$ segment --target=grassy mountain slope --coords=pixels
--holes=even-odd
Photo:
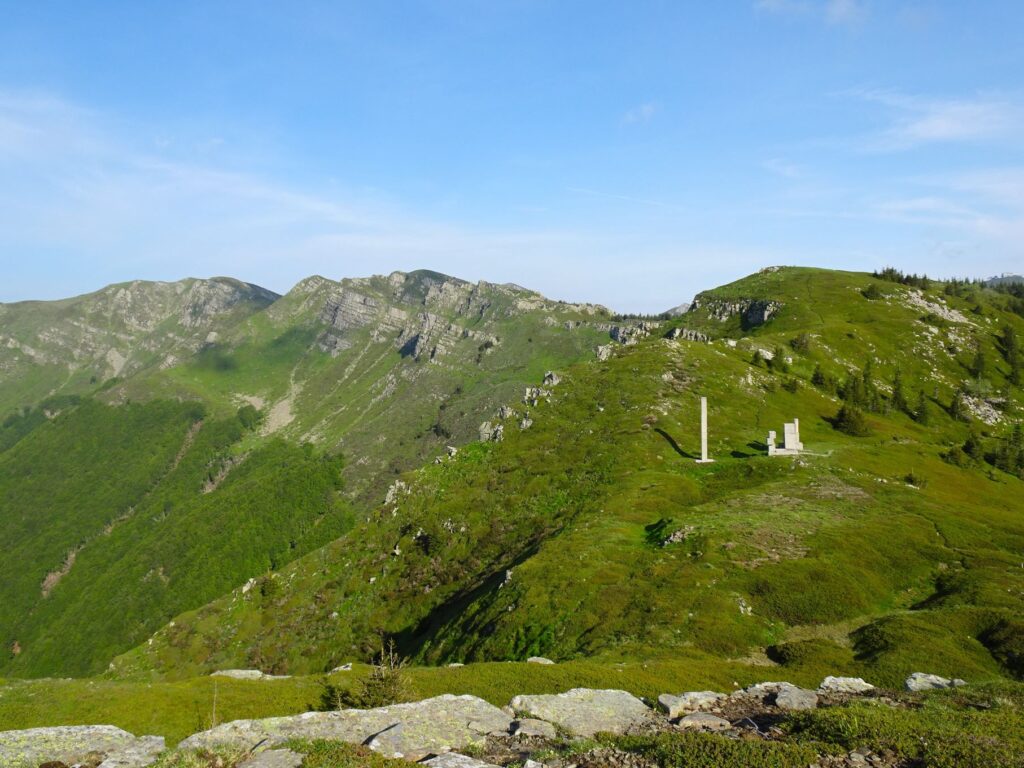
[[[1021,673],[1020,620],[1024,599],[1022,481],[985,460],[1011,444],[1012,427],[1021,417],[1021,390],[1011,384],[999,337],[1007,326],[1024,330],[998,294],[944,295],[852,273],[774,269],[700,296],[690,312],[606,360],[569,366],[550,397],[529,408],[532,428],[516,427],[527,406],[506,421],[505,441],[468,446],[454,459],[413,472],[373,517],[336,542],[263,579],[264,590],[234,593],[184,616],[114,664],[118,673],[182,676],[227,666],[257,666],[278,672],[317,672],[375,651],[383,634],[422,662],[521,659],[536,653],[561,659],[696,655],[863,673],[890,685],[918,667],[975,679]],[[765,456],[765,434],[798,416],[807,453],[798,458]],[[836,379],[852,407],[865,407],[868,435],[855,437],[833,427],[840,405]],[[710,398],[713,464],[697,465],[698,394]],[[925,391],[925,424],[910,417],[890,386],[898,365],[907,397]],[[710,342],[660,339],[675,326],[708,335]],[[990,362],[977,374],[969,372],[980,349]],[[956,391],[962,417],[955,419],[945,409]],[[982,451],[963,451],[973,434]]]
[[[460,444],[476,436],[480,425],[502,403],[514,397],[549,368],[592,356],[596,345],[607,339],[608,313],[603,308],[554,302],[519,287],[466,282],[428,271],[335,282],[321,277],[307,278],[267,310],[255,315],[188,363],[137,377],[112,392],[111,397],[185,396],[199,398],[229,412],[248,401],[267,412],[266,433],[314,443],[350,457],[345,475],[353,492],[377,502],[390,475],[418,466],[444,450],[446,444]]]
[[[141,281],[112,285],[93,293],[59,301],[27,301],[0,305],[0,415],[56,394],[81,394],[94,391],[98,385],[114,377],[127,377],[150,366],[173,364],[176,360],[187,357],[239,321],[271,304],[278,296],[262,288],[225,277],[206,280],[188,279],[173,283]]]
[[[336,538],[349,528],[353,516],[339,494],[341,461],[316,454],[312,449],[274,440],[255,449],[224,478],[220,475],[246,430],[237,418],[204,420],[200,404],[162,401],[113,407],[87,400],[34,431],[0,457],[0,533],[4,542],[4,557],[0,563],[0,637],[4,641],[3,671],[17,675],[82,674],[103,670],[111,656],[140,641],[176,613],[213,598],[251,576],[264,572]]]
[[[605,309],[565,305],[513,286],[474,285],[430,272],[338,282],[311,277],[283,298],[232,280],[126,284],[64,302],[0,306],[0,335],[12,341],[0,355],[0,391],[21,404],[0,423],[0,533],[4,540],[0,577],[0,671],[18,675],[85,674],[103,669],[112,657],[140,642],[177,613],[202,605],[253,577],[271,571],[345,533],[357,513],[340,495],[346,462],[350,497],[379,499],[392,476],[477,435],[480,423],[548,368],[593,355],[594,346],[608,334]]]

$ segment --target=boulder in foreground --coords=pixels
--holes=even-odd
[[[917,672],[914,672],[905,680],[905,687],[908,692],[917,692],[952,688],[966,685],[966,681],[958,678],[948,679],[937,675]]]
[[[139,768],[150,765],[164,748],[164,738],[151,736],[137,737],[119,728],[107,725],[49,727],[0,732],[0,766],[25,765],[37,765],[48,762],[60,762],[71,766],[91,755],[104,755],[103,768]]]
[[[869,692],[874,690],[875,686],[858,677],[843,677],[827,676],[818,687],[818,693],[860,694]]]
[[[273,747],[291,739],[330,740],[366,745],[385,756],[414,759],[480,744],[490,733],[507,733],[512,720],[505,712],[475,696],[446,694],[422,701],[366,710],[345,710],[333,712],[309,712],[294,716],[234,721],[191,736],[180,743],[182,748],[230,747],[251,749],[258,745]]]
[[[625,691],[617,690],[598,690],[580,688],[556,695],[520,695],[512,699],[510,706],[514,711],[532,718],[548,721],[574,735],[589,736],[602,732],[625,734],[650,722],[653,716],[652,711],[639,699]]]
[[[674,720],[693,712],[711,710],[728,698],[727,694],[710,691],[693,691],[677,695],[663,694],[658,697],[658,703],[661,709],[668,715],[669,719]]]

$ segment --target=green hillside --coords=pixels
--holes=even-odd
[[[0,414],[36,404],[49,396],[87,394],[111,379],[129,377],[154,366],[169,365],[189,356],[246,317],[271,305],[279,296],[262,288],[226,277],[207,280],[188,279],[173,283],[139,281],[112,285],[93,293],[59,301],[27,301],[0,305]]]
[[[9,340],[0,355],[0,401],[17,403],[0,422],[0,530],[4,543],[0,575],[0,673],[25,676],[93,674],[174,617],[338,538],[380,498],[393,477],[473,438],[501,404],[551,368],[591,356],[608,329],[605,309],[556,303],[519,287],[470,284],[432,272],[336,282],[311,277],[282,298],[231,279],[123,284],[75,300],[0,305],[0,335]]]
[[[311,449],[273,440],[254,450],[213,489],[245,429],[240,419],[204,420],[201,405],[163,401],[114,408],[89,400],[37,429],[0,457],[0,533],[5,543],[0,569],[0,636],[4,641],[3,670],[12,675],[87,674],[104,670],[111,656],[138,642],[178,612],[215,597],[250,577],[278,566],[341,535],[351,526],[352,514],[341,496],[340,460],[319,455]]]
[[[791,668],[861,674],[891,686],[918,668],[977,680],[1021,674],[1024,522],[1020,386],[1011,383],[1019,369],[1015,344],[1024,326],[1005,295],[970,286],[935,284],[926,289],[861,274],[804,269],[768,270],[698,297],[692,310],[602,361],[562,367],[562,381],[530,408],[531,428],[518,428],[527,406],[516,396],[502,443],[475,443],[447,461],[406,474],[387,504],[339,540],[262,579],[259,590],[240,591],[184,615],[114,664],[117,674],[181,677],[218,668],[254,665],[278,673],[320,672],[378,649],[381,635],[394,638],[404,652],[425,663],[514,659],[540,654],[557,659],[663,657],[694,654]],[[767,457],[765,435],[798,417],[806,452],[798,457]],[[697,464],[700,394],[710,398],[712,464]],[[674,328],[687,329],[676,340],[661,337]]]
[[[266,413],[264,433],[315,444],[350,457],[345,473],[352,493],[362,502],[378,503],[392,475],[419,466],[445,450],[445,446],[476,438],[481,423],[550,368],[593,357],[596,345],[607,341],[608,311],[599,307],[558,303],[521,288],[483,283],[473,284],[429,271],[339,281],[309,277],[265,311],[256,314],[182,365],[149,372],[126,382],[109,393],[113,398],[196,397],[227,413],[249,402]]]

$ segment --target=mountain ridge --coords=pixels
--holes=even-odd
[[[126,283],[72,301],[62,321],[63,306],[29,307],[17,328],[3,320],[2,332],[30,333],[30,321],[41,314],[43,334],[76,343],[86,327],[91,352],[79,360],[69,354],[61,366],[37,366],[43,377],[8,368],[2,381],[36,387],[0,425],[0,524],[8,540],[0,639],[12,653],[3,666],[20,674],[96,671],[170,617],[342,534],[367,501],[381,493],[394,476],[476,436],[498,405],[554,367],[589,356],[607,331],[602,310],[552,302],[533,292],[424,272],[335,281],[311,276],[281,298],[238,282]],[[116,343],[124,345],[124,364],[114,378],[96,370]],[[88,440],[93,433],[132,446],[137,463]],[[195,539],[209,514],[220,517],[222,525]],[[236,541],[245,541],[246,555],[224,563]],[[126,320],[155,290],[159,302]],[[85,481],[97,488],[86,503],[75,500],[88,491]],[[108,485],[121,473],[120,492]],[[91,601],[90,588],[107,600]],[[93,444],[93,457],[77,448]]]
[[[256,666],[277,673],[317,673],[371,654],[387,636],[418,662],[434,664],[548,656],[555,659],[640,657],[678,653],[760,658],[774,664],[829,663],[833,669],[896,682],[915,664],[978,676],[1019,674],[1005,640],[1024,587],[1011,563],[1024,535],[1018,514],[1022,452],[1012,427],[1021,421],[1021,392],[1010,380],[1004,329],[1022,326],[1005,296],[951,285],[924,290],[863,274],[793,268],[768,270],[700,295],[688,314],[661,324],[639,322],[608,355],[567,367],[502,410],[503,442],[474,442],[450,458],[399,477],[383,503],[345,537],[263,579],[271,596],[237,591],[183,616],[114,663],[117,675],[187,676],[233,666]],[[793,460],[767,457],[763,435],[798,416],[807,453]],[[697,394],[711,397],[713,465],[694,464]],[[842,408],[863,408],[871,438],[847,435],[836,418]],[[998,403],[997,418],[954,416],[953,403]],[[979,376],[970,373],[980,351],[989,361]],[[999,464],[1006,449],[1016,450],[1015,464]]]

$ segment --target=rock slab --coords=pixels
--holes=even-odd
[[[157,757],[165,748],[165,743],[163,737],[145,736],[139,738],[133,743],[108,755],[98,768],[146,768],[154,763]]]
[[[861,678],[853,677],[841,677],[827,676],[818,687],[818,693],[861,694],[873,691],[876,687]]]
[[[639,699],[625,691],[611,689],[601,690],[578,688],[558,695],[520,695],[512,699],[510,706],[514,711],[535,719],[545,720],[575,735],[590,736],[600,732],[623,734],[650,721],[653,712]]]
[[[271,680],[290,679],[287,675],[282,676],[266,674],[259,670],[251,669],[230,669],[212,672],[211,677],[222,677],[239,680]]]
[[[678,724],[682,728],[689,730],[723,731],[732,727],[730,721],[712,714],[703,712],[695,712],[681,718]]]
[[[181,743],[181,748],[208,748],[221,746],[251,749],[258,745],[273,747],[292,739],[324,739],[366,745],[388,757],[420,758],[483,743],[488,734],[508,733],[513,718],[477,696],[447,694],[422,701],[366,710],[345,710],[333,712],[307,712],[302,715],[230,722],[191,736]]]
[[[104,760],[101,764],[106,768],[141,768],[152,763],[157,755],[164,747],[164,740],[159,737],[138,737],[119,728],[108,725],[92,725],[88,726],[64,726],[0,732],[0,765],[39,764],[47,762],[61,762],[72,765],[91,754],[104,755]]]
[[[303,755],[297,753],[287,749],[272,749],[259,753],[240,764],[237,768],[300,768],[303,762]]]
[[[748,687],[734,694],[732,696],[753,698],[767,705],[777,707],[784,710],[804,710],[817,708],[818,697],[815,692],[799,687],[787,682],[762,682]]]
[[[519,737],[539,737],[543,738],[554,739],[557,735],[555,727],[551,723],[538,719],[525,718],[514,721],[510,729],[511,735]]]
[[[500,768],[500,767],[471,757],[454,752],[450,752],[432,757],[421,762],[422,765],[426,765],[432,768]]]
[[[905,680],[905,687],[907,691],[913,692],[917,692],[952,688],[966,685],[966,681],[958,678],[948,679],[937,675],[917,672],[914,672]]]
[[[727,694],[710,691],[686,692],[678,695],[662,694],[658,697],[658,703],[661,709],[668,715],[669,719],[674,720],[692,712],[712,709],[728,698]]]

